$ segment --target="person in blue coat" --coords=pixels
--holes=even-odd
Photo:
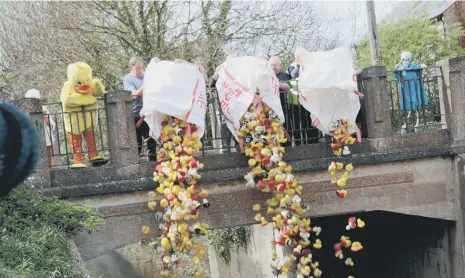
[[[411,61],[412,54],[409,52],[402,52],[401,57],[401,61],[396,65],[394,73],[396,81],[398,82],[399,101],[400,105],[400,111],[407,112],[407,119],[411,118],[411,112],[415,112],[416,120],[415,129],[418,129],[420,120],[419,113],[419,109],[428,105],[428,96],[426,90],[422,89],[421,83],[422,73],[422,69],[427,66],[423,64],[417,64]],[[406,133],[406,120],[402,128],[402,133]]]

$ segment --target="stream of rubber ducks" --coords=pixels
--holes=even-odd
[[[276,113],[263,102],[251,106],[241,119],[237,135],[247,157],[250,172],[244,176],[247,186],[256,188],[262,192],[271,195],[265,204],[254,204],[252,210],[256,212],[254,219],[263,226],[273,223],[274,237],[271,243],[272,250],[271,267],[273,275],[286,278],[292,270],[298,278],[316,278],[324,275],[319,263],[312,255],[312,248],[321,249],[323,244],[318,237],[323,231],[321,227],[312,226],[310,218],[306,216],[310,206],[302,197],[302,187],[293,174],[293,167],[282,160],[285,150],[282,145],[288,141],[288,136]],[[161,235],[148,244],[161,252],[164,268],[161,272],[162,277],[176,277],[172,270],[181,265],[177,252],[191,255],[196,277],[205,277],[205,272],[200,263],[206,252],[205,247],[193,241],[193,235],[207,235],[210,226],[198,221],[201,208],[209,208],[208,191],[199,189],[198,182],[201,177],[198,171],[204,167],[193,155],[203,148],[196,126],[167,115],[162,123],[162,130],[159,140],[163,145],[158,154],[153,179],[159,185],[155,192],[151,191],[148,195],[148,207],[152,210],[157,210],[156,194],[163,195],[158,205],[164,210],[156,212],[156,218],[160,221],[159,228]],[[333,123],[329,130],[333,140],[330,147],[335,157],[351,154],[348,145],[353,145],[356,140],[348,131],[353,125],[347,120],[343,119]],[[336,196],[343,200],[347,195],[346,187],[350,173],[354,168],[351,163],[345,165],[340,162],[332,161],[327,169],[331,179],[331,184],[337,185]],[[349,267],[353,267],[355,263],[350,256],[350,252],[359,252],[364,249],[361,242],[342,235],[333,246],[335,257],[341,260]],[[345,230],[365,228],[365,221],[350,216]],[[278,258],[277,245],[287,249],[283,258]],[[143,234],[150,234],[150,226],[142,226]],[[346,278],[356,278],[350,275]]]

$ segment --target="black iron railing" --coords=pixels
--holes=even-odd
[[[437,67],[431,67],[431,68],[396,71],[392,72],[388,84],[390,100],[391,116],[393,130],[397,134],[403,134],[411,132],[426,132],[444,128],[440,106],[438,79],[442,77]]]
[[[90,124],[95,138],[96,151],[109,159],[109,143],[105,105],[103,99],[98,99],[98,108],[95,110],[72,112],[63,112],[61,103],[50,103],[46,105],[48,111],[44,113],[44,120],[46,123],[45,131],[50,145],[48,155],[52,167],[68,167],[74,163],[74,157],[75,151],[71,145],[71,138],[65,128],[65,123],[64,119],[69,113],[69,116],[83,117],[87,113],[91,113],[95,120]],[[202,139],[203,144],[202,155],[211,155],[222,153],[239,152],[239,145],[232,134],[227,127],[226,123],[221,111],[219,99],[216,89],[209,89],[207,92],[207,105],[205,134]],[[330,142],[330,136],[324,136],[317,128],[313,127],[310,113],[299,104],[293,104],[289,96],[290,92],[280,92],[280,98],[285,118],[285,122],[284,126],[291,138],[291,142],[287,142],[285,146],[294,146],[311,144],[323,142]],[[92,152],[88,150],[84,135],[79,146],[85,158],[86,162],[89,162],[89,156]],[[141,157],[147,157],[147,147],[145,141],[142,146]],[[356,122],[358,126],[362,127],[363,118],[361,112]],[[55,122],[55,127],[51,129],[49,123]],[[363,129],[361,127],[363,137]]]
[[[97,154],[109,158],[110,154],[109,149],[108,134],[106,112],[103,99],[98,99],[96,109],[92,109],[72,112],[64,112],[61,103],[49,103],[45,105],[44,114],[45,137],[46,136],[49,165],[54,168],[68,168],[75,163],[75,155],[81,153],[86,164],[89,162],[89,155],[94,156]],[[73,119],[66,130],[65,118]]]
[[[310,113],[304,107],[299,104],[293,104],[291,99],[288,94],[292,92],[280,92],[280,98],[285,118],[285,122],[284,126],[291,137],[291,141],[287,142],[285,146],[294,146],[311,144],[323,142],[330,142],[330,136],[324,136],[317,128],[313,127]],[[239,151],[239,146],[234,137],[228,129],[220,108],[218,95],[216,89],[211,89],[207,95],[208,107],[207,111],[205,135],[202,139],[204,147],[203,154],[227,153]],[[356,121],[359,127],[361,127],[361,117],[359,116]]]

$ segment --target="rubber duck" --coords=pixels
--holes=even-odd
[[[349,237],[343,236],[342,235],[340,240],[341,242],[341,246],[345,248],[349,248],[351,246],[351,242]]]
[[[361,243],[357,241],[356,241],[352,243],[351,249],[353,252],[357,252],[363,250],[363,247]]]
[[[348,225],[346,226],[346,230],[348,230],[355,229],[356,227],[356,218],[354,217],[350,217],[348,220]]]
[[[154,210],[155,210],[157,205],[156,201],[149,201],[148,204],[147,203],[149,209]]]
[[[209,208],[211,204],[210,203],[207,199],[203,199],[203,207],[205,208]]]
[[[162,238],[160,243],[162,247],[166,250],[170,250],[171,248],[171,244],[168,238],[164,237]]]
[[[275,214],[275,210],[271,207],[268,207],[267,210],[267,215],[272,216],[276,215]]]
[[[279,201],[274,197],[266,201],[266,204],[271,207],[274,207],[279,206],[277,205],[281,202],[277,202]]]
[[[294,248],[293,251],[294,255],[298,256],[301,255],[302,250],[302,246],[300,245],[296,245],[298,246]]]
[[[336,182],[337,186],[341,187],[345,187],[347,184],[347,178],[343,177],[340,178],[336,180],[338,181]]]
[[[323,273],[322,272],[319,268],[316,268],[313,273],[313,274],[316,278],[321,277]]]
[[[350,163],[346,165],[345,169],[347,172],[351,172],[353,169],[353,165],[354,164]]]
[[[160,207],[162,208],[166,208],[167,207],[169,203],[168,204],[168,200],[164,199],[163,198],[160,202]]]
[[[336,171],[336,162],[333,161],[328,168],[328,171],[331,176],[335,175]]]
[[[315,243],[313,245],[314,248],[317,249],[321,249],[322,247],[322,243],[320,239],[316,239]]]
[[[353,267],[354,266],[354,262],[353,261],[350,257],[346,259],[345,262],[346,265],[349,266]]]
[[[142,232],[145,236],[146,235],[150,233],[150,227],[148,226],[143,226],[142,228]]]
[[[336,191],[338,198],[343,199],[347,196],[347,191],[343,189],[342,190],[338,190]]]
[[[307,265],[301,269],[301,273],[304,277],[308,277],[311,273],[311,271],[310,267]]]
[[[365,222],[360,219],[357,219],[357,227],[360,228],[364,228],[365,226]]]

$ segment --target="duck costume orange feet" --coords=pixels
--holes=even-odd
[[[91,67],[87,64],[79,61],[78,63],[70,64],[67,69],[67,75],[68,79],[65,83],[62,89],[60,98],[63,106],[65,129],[68,135],[69,144],[73,154],[73,163],[70,168],[83,168],[87,167],[84,161],[84,157],[82,153],[82,138],[86,142],[90,160],[93,166],[100,166],[106,164],[108,160],[99,154],[96,147],[95,138],[93,130],[97,125],[97,97],[104,95],[104,87],[99,79],[92,79],[92,72]]]

